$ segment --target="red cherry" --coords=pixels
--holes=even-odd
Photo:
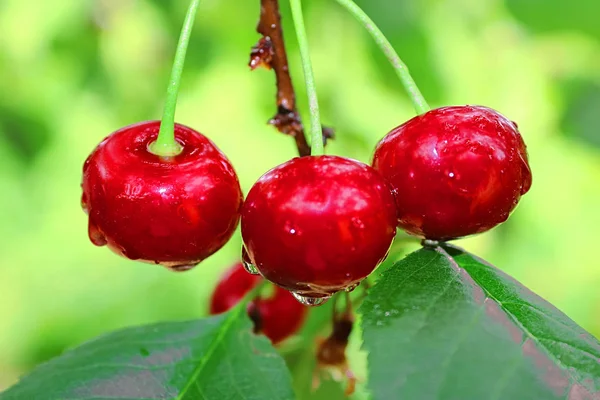
[[[395,235],[396,215],[393,196],[384,180],[369,166],[360,162],[336,156],[313,156],[293,159],[271,170],[262,176],[250,191],[242,210],[242,237],[250,259],[264,277],[278,285],[295,293],[298,299],[315,306],[339,290],[353,288],[363,279],[385,258]]]
[[[189,269],[221,248],[231,237],[239,221],[239,213],[243,198],[236,173],[228,160],[208,138],[190,128],[175,124],[175,138],[184,148],[178,156],[163,158],[150,152],[147,147],[156,139],[160,125],[160,121],[148,121],[125,127],[113,133],[103,140],[90,155],[84,164],[82,205],[89,216],[89,235],[92,242],[99,246],[106,245],[117,253],[131,259],[160,264],[175,270]]]
[[[268,298],[258,298],[249,303],[249,313],[259,325],[259,331],[264,334],[275,344],[280,342],[297,332],[305,319],[307,308],[297,302],[289,292],[279,287],[274,287],[274,293]],[[262,281],[260,277],[246,273],[241,263],[237,263],[224,273],[212,296],[210,307],[210,314],[216,314],[224,312],[235,306],[245,295]]]
[[[532,179],[525,146],[516,124],[490,108],[475,106],[452,106],[432,110],[414,118],[394,129],[384,137],[377,147],[373,159],[373,166],[389,181],[395,195],[398,212],[398,226],[413,235],[434,240],[446,240],[483,232],[505,221],[520,199],[530,188]]]

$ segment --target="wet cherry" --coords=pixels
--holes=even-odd
[[[260,297],[252,301],[248,307],[248,312],[255,323],[256,331],[265,334],[275,344],[280,342],[297,332],[301,327],[307,312],[307,308],[296,301],[288,291],[275,286],[273,293],[268,297]],[[232,266],[221,278],[211,298],[210,313],[215,314],[225,312],[234,306],[251,290],[262,281],[261,277],[248,274],[244,269],[241,262]]]
[[[89,156],[84,165],[82,187],[82,206],[89,216],[89,236],[93,243],[100,246],[106,245],[117,253],[131,259],[160,264],[175,270],[189,269],[221,248],[231,237],[239,221],[239,213],[242,202],[242,194],[236,173],[228,160],[208,138],[190,128],[176,123],[174,136],[183,148],[181,153],[173,157],[159,157],[148,150],[149,144],[156,140],[160,125],[160,121],[148,121],[122,128],[104,139]]]
[[[530,189],[532,179],[525,145],[515,123],[490,108],[475,106],[451,106],[432,110],[414,118],[394,129],[384,137],[377,147],[373,159],[373,166],[389,181],[395,195],[398,212],[398,226],[413,235],[434,240],[451,239],[486,231],[506,220],[519,201],[520,197]]]
[[[393,197],[384,179],[369,166],[360,162],[336,156],[309,156],[293,159],[269,171],[261,177],[251,189],[242,210],[242,234],[248,257],[265,278],[286,289],[294,292],[298,299],[306,304],[317,305],[339,290],[353,288],[372,271],[385,257],[395,235],[396,215]]]

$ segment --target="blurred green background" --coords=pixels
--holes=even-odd
[[[125,326],[163,320],[195,318],[206,314],[207,300],[220,273],[238,258],[241,241],[238,233],[224,249],[188,273],[176,274],[161,268],[120,259],[105,248],[94,247],[87,238],[87,218],[80,208],[81,167],[86,156],[103,137],[120,127],[141,120],[159,118],[177,36],[187,5],[187,0],[46,0],[33,3],[20,0],[0,0],[0,389],[14,383],[19,376],[37,364],[93,336]],[[594,251],[600,239],[600,28],[598,0],[561,1],[557,0],[364,0],[358,2],[379,23],[409,67],[431,105],[476,104],[491,106],[518,123],[528,147],[534,176],[532,189],[522,200],[509,222],[486,234],[464,240],[460,244],[496,264],[554,304],[597,337],[600,333],[600,262]],[[295,155],[294,141],[264,124],[275,112],[273,74],[262,69],[251,73],[247,66],[249,50],[259,37],[255,32],[260,1],[206,0],[202,1],[184,75],[177,120],[205,133],[229,156],[238,172],[245,192],[263,172]],[[338,137],[328,145],[328,152],[368,161],[378,138],[415,114],[392,69],[359,25],[332,0],[305,0],[311,48],[324,123],[335,128]],[[299,60],[286,1],[282,6],[292,73],[302,109],[306,103]],[[354,338],[351,356],[360,379],[365,382],[364,357],[356,350],[361,344]]]

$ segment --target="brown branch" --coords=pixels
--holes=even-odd
[[[261,0],[261,9],[260,20],[256,30],[263,36],[253,48],[249,65],[253,69],[260,67],[274,70],[276,76],[277,92],[277,114],[268,122],[281,132],[294,137],[298,151],[300,156],[310,155],[310,147],[306,138],[300,117],[297,111],[295,94],[289,70],[281,23],[278,0]]]

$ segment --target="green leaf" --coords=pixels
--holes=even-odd
[[[600,399],[600,343],[560,311],[509,276],[482,260],[456,247],[445,245],[445,247],[425,248],[412,253],[386,272],[370,292],[359,311],[363,316],[364,347],[369,353],[369,386],[375,399]]]
[[[251,322],[246,318],[243,307],[237,307],[228,313],[192,322],[167,323],[131,328],[109,334],[91,341],[40,366],[16,385],[0,395],[0,400],[19,399],[41,399],[45,400],[64,399],[187,399],[234,400],[294,399],[289,373],[283,360],[274,349],[266,337],[253,334]]]

